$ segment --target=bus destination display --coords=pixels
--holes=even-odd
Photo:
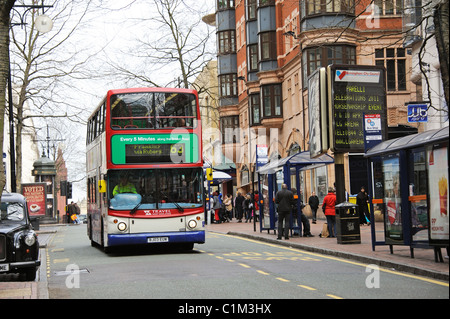
[[[129,144],[125,145],[125,159],[126,163],[181,163],[185,162],[185,149],[184,144],[177,143],[175,144]]]
[[[384,69],[376,66],[340,66],[332,65],[328,67],[328,74],[332,89],[329,104],[331,117],[330,120],[330,135],[331,149],[336,152],[364,152],[365,139],[364,128],[364,119],[366,115],[375,116],[381,120],[381,133],[384,137],[386,133],[386,98],[384,74]]]

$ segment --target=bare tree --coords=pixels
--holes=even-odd
[[[22,134],[24,127],[24,121],[26,117],[55,117],[76,119],[80,110],[67,99],[58,100],[60,95],[57,90],[58,83],[69,78],[80,76],[81,68],[88,59],[79,60],[80,51],[68,50],[65,44],[76,32],[90,7],[89,2],[81,1],[60,1],[55,3],[49,11],[52,17],[54,28],[49,34],[43,34],[38,31],[35,24],[36,18],[42,12],[31,10],[26,18],[29,23],[24,27],[11,29],[13,79],[15,94],[17,98],[15,102],[16,138],[16,184],[20,187],[22,171]],[[35,111],[25,116],[24,111],[25,102]],[[16,18],[13,14],[12,21]]]
[[[202,21],[201,17],[207,13],[202,7],[203,3],[199,1],[191,1],[191,6],[183,0],[152,0],[150,6],[146,0],[146,6],[149,13],[148,17],[136,19],[136,23],[140,25],[145,32],[139,34],[132,49],[126,54],[134,57],[133,62],[139,61],[139,64],[125,65],[122,59],[120,63],[115,62],[111,63],[115,73],[120,72],[121,76],[129,82],[155,86],[175,86],[189,88],[203,68],[212,58],[214,48],[211,44],[211,32]],[[149,12],[154,12],[153,16]]]

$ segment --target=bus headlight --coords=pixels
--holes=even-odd
[[[190,220],[189,219],[188,226],[190,229],[193,229],[197,227],[197,223],[196,220],[192,220],[194,219]]]
[[[119,223],[118,223],[117,227],[119,231],[124,231],[128,228],[127,227],[126,223],[122,222],[121,222]]]

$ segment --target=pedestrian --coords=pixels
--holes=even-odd
[[[360,219],[360,225],[362,225],[366,224],[370,225],[369,219],[368,215],[368,205],[369,199],[364,186],[362,186],[360,192],[357,194],[356,199],[356,203],[358,206],[358,211]]]
[[[298,201],[300,201],[300,222],[302,223],[303,229],[303,237],[313,237],[315,236],[311,234],[311,229],[309,221],[305,214],[302,211],[305,206],[303,203],[303,201],[296,196],[297,192],[296,188],[292,188],[292,191],[294,195],[294,202],[292,212],[294,221],[295,220],[297,220],[297,224],[299,222],[298,215]]]
[[[275,202],[278,206],[277,211],[278,209],[278,235],[277,239],[281,240],[283,233],[286,240],[290,239],[289,238],[290,219],[293,203],[294,205],[294,197],[292,191],[288,190],[287,185],[282,183],[282,189],[276,193]],[[283,222],[284,224],[284,233],[283,230]]]
[[[317,212],[319,205],[319,199],[314,190],[308,200],[308,205],[309,203],[312,213],[312,223],[315,224],[316,224],[317,216]]]
[[[251,195],[248,193],[245,198],[244,203],[244,210],[246,218],[245,222],[247,223],[250,220],[251,223],[253,211],[253,204]]]
[[[219,198],[219,194],[216,190],[213,194],[213,202],[214,218],[216,223],[220,223],[219,213],[221,206],[221,204]]]
[[[67,222],[71,224],[74,223],[76,223],[77,215],[76,216],[77,211],[74,202],[72,201],[67,207],[67,214],[66,212],[67,218]]]
[[[323,201],[322,208],[326,217],[328,230],[329,234],[329,237],[336,237],[336,218],[335,214],[336,196],[335,191],[333,187],[329,187],[328,189],[328,193],[325,197]]]
[[[224,218],[226,222],[229,222],[231,218],[232,210],[232,198],[231,194],[227,194],[224,199],[223,203],[225,207],[225,211]]]
[[[238,192],[235,201],[235,206],[236,220],[237,218],[238,222],[242,222],[243,214],[243,205],[245,198],[240,194],[242,193]]]
[[[259,213],[259,192],[256,190],[254,193],[254,215],[256,223],[258,221]]]

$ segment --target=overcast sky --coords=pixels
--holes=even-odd
[[[130,67],[136,66],[141,68],[145,61],[129,54],[130,50],[136,47],[139,39],[150,38],[158,35],[152,20],[152,14],[156,14],[151,1],[147,0],[130,0],[124,1],[110,0],[102,3],[108,10],[93,10],[87,17],[79,33],[71,41],[74,47],[89,49],[83,51],[84,55],[96,54],[89,64],[90,71],[101,75],[106,66],[106,62],[121,63]],[[86,119],[96,107],[108,89],[128,87],[125,83],[118,81],[114,76],[106,75],[95,79],[87,80],[78,80],[72,84],[77,88],[67,93],[74,99],[78,99],[80,105],[86,105]],[[191,5],[191,12],[186,12],[185,22],[189,23],[193,19],[200,19],[205,14],[215,12],[215,0],[185,0],[184,2]],[[70,163],[79,159],[66,158],[69,175],[69,180],[80,179],[80,175],[84,174],[77,165]],[[159,73],[159,80],[162,85],[175,79],[179,76],[178,71],[169,69]],[[84,188],[87,180],[82,180],[81,182],[74,184],[74,201],[80,200],[86,197],[86,192]],[[76,124],[72,130],[83,137],[78,142],[83,152],[85,147],[84,141],[86,128]],[[198,33],[207,32],[208,27],[211,32],[211,27],[201,22]],[[211,44],[215,51],[215,36],[213,36]],[[132,86],[143,86],[137,84]]]

